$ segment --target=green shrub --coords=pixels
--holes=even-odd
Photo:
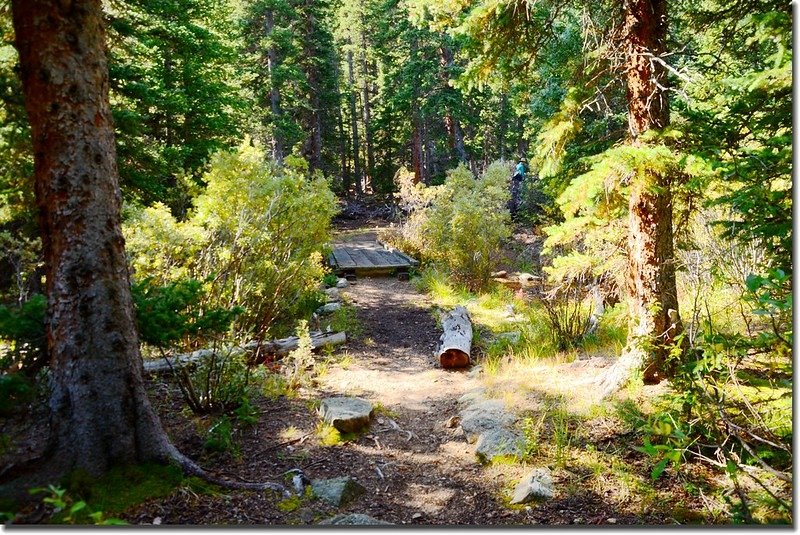
[[[399,176],[402,205],[410,212],[399,238],[421,253],[423,257],[446,267],[456,281],[472,290],[481,289],[487,284],[498,258],[502,241],[511,235],[510,215],[506,207],[509,198],[507,165],[495,161],[480,178],[476,179],[464,165],[448,172],[445,182],[442,186],[426,187],[420,184],[410,185],[403,182],[403,176]]]
[[[47,356],[44,320],[46,308],[46,300],[44,296],[36,294],[18,307],[0,306],[0,370],[23,371],[27,376],[32,376],[46,364]]]
[[[283,166],[268,162],[262,149],[245,141],[236,151],[216,153],[203,179],[208,187],[194,199],[194,208],[185,222],[177,222],[164,205],[157,205],[134,212],[123,227],[135,279],[154,278],[158,284],[174,283],[187,277],[207,281],[209,304],[219,308],[242,306],[246,311],[237,319],[236,327],[262,337],[279,334],[290,328],[310,294],[315,293],[323,272],[322,248],[329,237],[330,220],[335,212],[335,199],[327,181],[318,174],[309,179],[306,162],[296,157],[287,157]]]

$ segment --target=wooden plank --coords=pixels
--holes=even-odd
[[[346,248],[335,248],[333,251],[333,255],[339,268],[345,269],[350,268],[356,267],[357,263],[353,259],[349,253]]]
[[[357,267],[376,267],[367,257],[361,250],[353,248],[348,251],[350,256],[355,262]]]
[[[391,267],[391,263],[388,258],[383,257],[378,250],[373,250],[365,249],[363,252],[367,257],[375,266],[382,267]]]

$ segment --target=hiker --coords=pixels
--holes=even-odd
[[[511,198],[509,204],[509,209],[512,216],[516,215],[520,205],[521,200],[522,184],[525,178],[527,160],[523,157],[518,160],[518,162],[515,167],[514,173],[511,180]]]

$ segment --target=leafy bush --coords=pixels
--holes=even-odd
[[[477,290],[485,286],[495,265],[502,241],[511,235],[510,215],[506,207],[509,198],[507,166],[500,162],[494,162],[481,177],[476,179],[464,165],[448,172],[444,185],[430,187],[410,183],[405,175],[398,175],[401,206],[410,212],[399,234],[399,238],[427,259],[445,266],[455,280],[473,290]]]
[[[546,318],[554,344],[558,350],[566,350],[579,346],[589,331],[590,326],[591,310],[584,302],[586,294],[578,284],[572,283],[557,287],[539,299],[547,313]]]
[[[46,308],[46,298],[37,293],[19,307],[9,307],[0,305],[0,370],[21,371],[29,376],[35,375],[37,371],[47,364],[47,353],[44,321]]]
[[[188,277],[207,281],[207,303],[216,308],[244,307],[245,312],[237,318],[236,327],[263,337],[289,327],[310,294],[314,294],[323,272],[322,246],[329,238],[330,219],[335,212],[335,199],[326,180],[318,174],[309,179],[307,165],[300,158],[288,157],[282,167],[267,161],[264,151],[246,140],[236,151],[217,153],[212,159],[209,171],[202,177],[208,187],[194,199],[194,208],[186,221],[177,222],[164,205],[157,205],[134,212],[124,226],[130,260],[136,280],[152,278],[162,285]]]

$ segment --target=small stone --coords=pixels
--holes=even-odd
[[[498,339],[507,341],[511,344],[518,344],[521,338],[521,334],[519,330],[510,332],[503,333],[498,336]]]
[[[422,518],[422,513],[421,513],[417,512],[419,513],[414,513],[412,516],[412,520],[416,520]]]
[[[324,480],[312,480],[311,484],[314,495],[337,507],[345,505],[365,493],[367,490],[354,479],[348,476]]]
[[[481,463],[486,464],[492,462],[497,458],[522,458],[522,450],[520,446],[522,441],[522,437],[514,431],[502,428],[487,430],[480,435],[477,441],[475,453]]]
[[[478,387],[469,391],[463,395],[458,399],[458,403],[464,405],[468,405],[474,402],[478,401],[483,400],[486,389],[482,387]]]
[[[315,312],[318,315],[325,315],[330,314],[340,309],[342,305],[338,302],[331,302],[333,303],[328,303],[318,308]]]
[[[321,525],[392,525],[392,523],[376,519],[367,515],[356,513],[352,513],[350,514],[340,514],[328,519],[324,520],[319,523]]]
[[[506,270],[502,270],[494,272],[491,275],[492,278],[503,278],[507,277],[508,274]]]
[[[470,406],[460,413],[461,421],[461,427],[464,431],[468,442],[472,443],[476,441],[481,434],[489,430],[504,428],[511,426],[517,418],[505,411],[503,402],[499,400],[483,400]]]
[[[339,289],[334,287],[333,288],[329,288],[324,290],[324,294],[325,293],[328,300],[329,301],[337,301],[341,298],[340,297]]]
[[[373,414],[374,410],[372,404],[364,399],[351,397],[332,397],[322,399],[320,404],[319,412],[324,421],[330,424],[341,432],[354,432],[368,425]]]
[[[461,419],[457,416],[452,416],[445,422],[444,426],[451,429],[457,427]]]
[[[162,521],[162,518],[160,517],[155,517],[152,522],[153,525],[161,525]]]
[[[554,486],[549,468],[536,468],[516,486],[511,502],[511,504],[517,504],[526,503],[537,500],[551,499],[554,495]]]
[[[302,521],[306,523],[310,523],[314,518],[315,514],[313,510],[309,508],[303,508],[299,510],[299,516]]]
[[[606,521],[611,524],[615,524],[617,523],[617,519],[612,517],[613,518],[608,518]]]
[[[341,289],[346,288],[349,286],[349,279],[347,278],[340,278],[337,280],[336,287],[337,289]]]

